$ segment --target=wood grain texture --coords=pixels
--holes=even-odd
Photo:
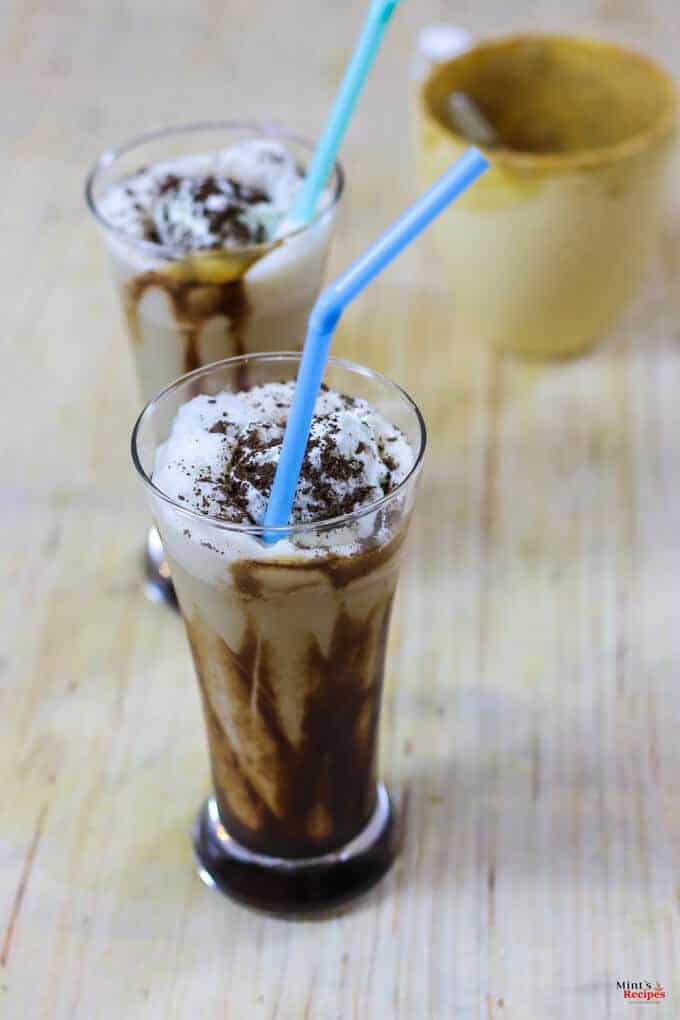
[[[90,3],[7,0],[0,13],[2,178],[0,273],[4,294],[0,690],[0,1016],[5,1020],[185,1020],[341,1020],[386,1017],[402,1020],[567,1020],[680,1015],[680,625],[680,330],[678,218],[643,296],[597,353],[570,364],[539,367],[495,359],[451,333],[450,303],[427,237],[399,261],[345,317],[336,348],[405,382],[421,404],[430,427],[430,451],[392,632],[381,766],[406,814],[403,853],[389,878],[350,911],[330,921],[294,925],[247,912],[202,887],[193,870],[187,827],[209,781],[202,725],[185,639],[177,620],[142,598],[138,554],[146,513],[128,459],[128,432],[138,407],[131,366],[102,251],[81,202],[84,171],[101,148],[147,128],[199,117],[269,117],[314,135],[322,120],[364,5],[360,1],[253,4],[245,0]],[[422,2],[399,9],[342,155],[350,176],[347,212],[333,251],[331,273],[347,263],[412,195],[408,71],[415,31],[432,20],[455,19],[477,33],[559,25],[640,45],[680,74],[677,0],[574,0],[567,15],[557,1]],[[623,1001],[616,980],[660,980],[668,1002],[641,1007]]]

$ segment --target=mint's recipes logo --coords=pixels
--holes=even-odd
[[[666,999],[666,992],[663,987],[658,981],[654,983],[646,981],[616,981],[617,990],[622,991],[624,999],[638,1001],[656,1001]]]

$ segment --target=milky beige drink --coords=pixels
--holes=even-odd
[[[238,360],[195,374],[146,411],[138,428],[143,473],[149,484],[155,516],[171,566],[199,680],[209,741],[215,797],[196,850],[216,881],[234,892],[232,874],[224,874],[224,854],[267,858],[277,876],[295,871],[299,897],[300,868],[314,859],[316,868],[328,868],[352,841],[368,840],[358,856],[381,849],[361,884],[374,880],[388,865],[389,806],[383,789],[376,785],[377,732],[389,620],[423,446],[422,422],[413,404],[392,383],[357,367],[336,363],[328,370],[329,387],[320,394],[289,528],[277,533],[278,541],[264,542],[261,528],[291,400],[297,357],[247,359],[248,390],[237,392],[245,365]],[[163,441],[141,440],[155,419]],[[340,870],[341,885],[334,871],[330,899],[344,894]],[[235,891],[249,899],[257,898],[252,889]],[[282,896],[290,909],[291,887]]]
[[[312,147],[294,137],[248,125],[216,124],[181,128],[148,136],[102,158],[88,180],[88,200],[103,230],[131,341],[142,392],[145,400],[182,373],[229,356],[261,351],[296,349],[304,337],[307,318],[322,281],[337,204],[342,191],[342,173],[337,166],[322,197],[314,220],[304,227],[289,218]]]

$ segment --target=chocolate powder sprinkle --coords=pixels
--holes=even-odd
[[[340,456],[332,437],[340,430],[333,424],[324,437],[311,437],[303,462],[299,483],[308,494],[315,516],[319,518],[331,518],[350,513],[370,499],[371,489],[369,485],[357,485],[345,491],[337,484],[361,478],[363,468],[361,461],[354,457]],[[256,428],[250,428],[240,437],[233,448],[221,476],[213,481],[217,490],[213,495],[227,520],[241,519],[257,525],[249,510],[248,487],[251,486],[268,496],[274,479],[276,463],[272,461],[261,462],[256,455],[281,447],[280,437],[265,439]],[[212,433],[226,433],[225,422],[218,421],[208,430]],[[392,480],[391,467],[387,480],[380,485],[384,494],[391,490]],[[310,454],[319,449],[319,467],[313,465]],[[202,476],[198,482],[212,482],[207,476]]]
[[[387,440],[400,435],[362,400],[354,400],[332,392],[332,400],[322,402],[314,419],[301,470],[291,522],[299,523],[331,519],[349,514],[390,493],[403,477],[402,453]],[[208,464],[198,465],[189,474],[192,480],[184,498],[200,512],[234,524],[260,525],[269,498],[280,454],[292,384],[284,384],[287,389],[266,394],[255,390],[249,400],[245,417],[241,418],[241,410],[227,411],[228,403],[219,407],[206,420],[201,411],[198,418],[206,432],[215,436],[209,449]],[[189,462],[177,461],[179,469],[183,474]],[[219,397],[206,402],[220,404]]]
[[[182,176],[169,172],[155,184],[157,209],[152,216],[147,214],[143,225],[146,239],[155,243],[173,243],[188,250],[201,247],[211,250],[220,250],[230,244],[247,245],[264,243],[268,237],[263,223],[250,220],[246,212],[252,206],[271,202],[270,194],[260,188],[249,186],[232,177],[221,177],[211,174],[200,176]],[[170,210],[174,203],[190,201],[192,219],[204,222],[206,236],[198,242],[193,227],[184,225],[171,217]]]

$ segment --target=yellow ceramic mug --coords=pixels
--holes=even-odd
[[[433,69],[420,90],[419,168],[423,184],[429,184],[469,145],[469,116],[466,125],[468,139],[461,134],[460,100],[494,136],[492,145],[481,145],[491,161],[491,170],[432,226],[453,288],[456,322],[461,331],[503,350],[538,357],[568,356],[587,349],[601,337],[634,292],[658,234],[664,211],[676,119],[676,93],[672,80],[650,60],[620,47],[584,38],[530,35],[484,42]]]

